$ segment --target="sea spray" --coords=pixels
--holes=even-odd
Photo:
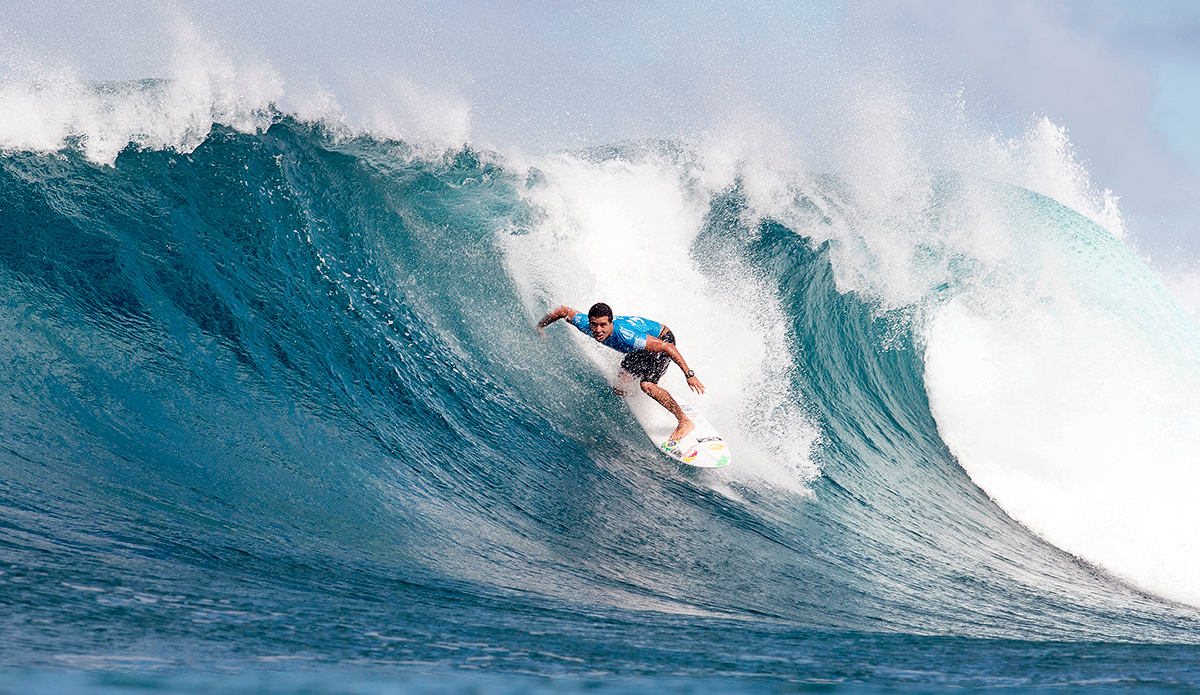
[[[0,158],[0,245],[3,412],[3,601],[9,628],[5,664],[17,668],[344,668],[386,675],[421,669],[443,676],[469,669],[574,676],[836,678],[929,684],[1072,683],[1147,674],[1165,683],[1194,681],[1195,648],[1103,643],[1194,642],[1196,611],[1149,595],[1128,555],[1079,559],[1046,541],[1051,532],[1010,515],[970,479],[969,435],[996,431],[993,421],[939,400],[959,377],[937,352],[1016,325],[1016,344],[1036,361],[1049,335],[1086,351],[1095,316],[1123,337],[1102,359],[1148,344],[1185,356],[1187,325],[1111,234],[1052,200],[978,174],[924,168],[919,148],[902,147],[886,167],[820,174],[717,141],[655,142],[539,157],[505,156],[469,147],[427,148],[273,114],[263,128],[212,127],[194,148],[123,147],[108,167],[70,138],[50,155],[22,145]],[[606,383],[613,358],[565,328],[541,342],[531,324],[548,303],[587,303],[595,292],[667,322],[712,377],[711,411],[751,454],[745,468],[695,475],[658,455]],[[1050,321],[1059,333],[1024,334],[1027,316]],[[975,367],[998,364],[985,337]],[[1003,407],[1008,392],[984,394]]]

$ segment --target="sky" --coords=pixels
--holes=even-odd
[[[1117,194],[1131,243],[1160,266],[1200,260],[1200,2],[1132,2],[1125,0],[895,0],[828,2],[639,1],[339,0],[98,0],[89,4],[68,0],[0,0],[0,79],[31,79],[66,71],[82,79],[120,80],[170,76],[178,67],[181,43],[200,42],[236,66],[270,71],[287,86],[283,105],[301,112],[335,103],[344,120],[397,134],[469,140],[477,146],[545,151],[642,138],[687,135],[755,120],[797,144],[798,151],[819,152],[864,99],[897,99],[916,131],[944,128],[947,105],[960,104],[974,128],[1016,138],[1042,116],[1065,128],[1094,185]],[[837,166],[814,155],[811,166]]]

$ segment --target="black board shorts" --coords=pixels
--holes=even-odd
[[[635,377],[641,382],[649,382],[657,384],[673,361],[666,352],[653,352],[645,350],[637,350],[627,354],[621,363],[621,369]],[[660,337],[664,342],[675,344],[675,338],[672,331],[668,330]]]

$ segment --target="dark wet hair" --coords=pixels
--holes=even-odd
[[[610,307],[606,303],[600,302],[595,304],[589,309],[588,316],[589,319],[595,318],[606,317],[611,321],[614,315]]]

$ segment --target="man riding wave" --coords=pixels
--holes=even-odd
[[[561,319],[567,319],[578,329],[602,344],[627,354],[621,363],[620,383],[626,383],[631,379],[638,379],[642,390],[676,417],[678,425],[668,439],[675,441],[682,439],[696,427],[684,413],[671,394],[657,384],[668,368],[671,361],[675,362],[684,373],[689,387],[698,394],[704,394],[704,386],[689,367],[675,345],[675,337],[668,327],[652,320],[629,316],[614,317],[611,307],[604,303],[595,303],[586,315],[566,306],[561,306],[548,313],[537,324],[538,332],[545,338],[544,327]]]

